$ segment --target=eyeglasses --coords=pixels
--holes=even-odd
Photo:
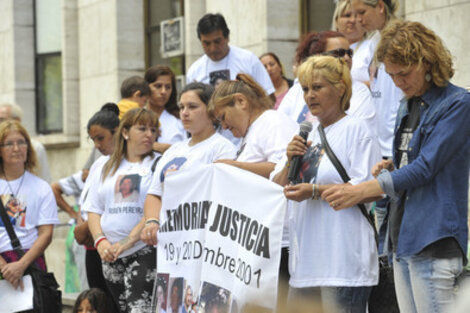
[[[339,48],[341,49],[337,49],[324,52],[322,55],[331,56],[338,58],[342,58],[343,57],[347,54],[351,59],[353,55],[353,50],[351,49],[345,49]]]
[[[3,144],[0,144],[0,147],[3,147],[7,149],[13,149],[13,148],[15,145],[19,147],[20,148],[24,148],[28,146],[28,143],[26,141],[22,140],[19,140],[15,142],[11,141],[9,141]]]

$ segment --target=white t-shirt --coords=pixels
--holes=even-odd
[[[236,160],[242,162],[251,162],[249,163],[266,162],[276,163],[282,159],[286,152],[287,145],[299,131],[299,126],[284,114],[275,110],[266,110],[251,124],[245,136],[242,140],[238,155]]]
[[[91,205],[88,195],[91,186],[91,182],[95,181],[99,181],[99,177],[101,176],[102,167],[108,160],[110,156],[101,156],[91,165],[87,179],[84,183],[82,191],[78,203],[80,206],[80,212],[83,219],[87,221],[87,208]],[[93,177],[98,176],[98,179]]]
[[[290,223],[290,257],[289,264],[291,277],[289,282],[291,286],[298,288],[324,286],[368,286],[375,285],[378,281],[378,258],[373,229],[357,206],[337,211],[330,207],[326,201],[309,199],[299,203],[291,200]],[[370,171],[373,165],[381,159],[379,147],[377,140],[366,125],[364,121],[350,116],[346,116],[337,122],[325,128],[326,137],[331,148],[351,178],[350,183],[354,185],[369,180],[373,178]],[[310,161],[303,163],[300,175],[304,182],[319,184],[342,184],[343,180],[321,146],[320,137],[316,129],[310,133],[308,140],[312,140],[312,145],[305,157]],[[284,165],[285,159],[277,165],[273,175],[281,171]]]
[[[404,96],[402,91],[396,87],[391,77],[386,73],[384,63],[379,63],[376,72],[373,76],[370,87],[371,93],[375,104],[377,116],[377,133],[381,149],[382,156],[391,157],[396,117],[400,101]],[[376,31],[370,36],[371,48],[374,53],[381,37],[380,32]]]
[[[202,82],[208,84],[216,85],[222,80],[235,80],[238,73],[246,73],[253,77],[255,81],[263,87],[268,95],[274,93],[275,89],[269,76],[265,68],[259,59],[251,51],[229,45],[229,53],[222,59],[218,61],[213,61],[205,54],[191,65],[186,75],[186,80],[188,84],[192,82]]]
[[[165,109],[159,118],[160,126],[160,136],[157,141],[160,143],[173,144],[177,142],[182,141],[187,138],[187,134],[182,124],[181,120],[177,119],[176,117],[169,113]]]
[[[376,44],[373,39],[364,39],[364,40],[351,44],[350,47],[354,52],[352,60],[351,77],[355,80],[362,82],[367,82],[371,80],[370,75],[369,68],[373,60]]]
[[[216,132],[209,138],[192,146],[189,145],[190,139],[177,143],[171,146],[164,154],[156,167],[152,183],[147,193],[159,196],[162,196],[163,192],[164,179],[168,172],[177,171],[183,169],[189,169],[195,164],[208,164],[220,159],[234,159],[236,155],[236,150],[234,145],[225,138]]]
[[[63,193],[64,194],[68,196],[73,196],[78,204],[81,193],[83,189],[84,183],[82,180],[82,174],[83,174],[82,170],[79,171],[67,177],[63,178],[58,181],[58,183]]]
[[[23,249],[30,249],[38,237],[38,233],[37,226],[44,225],[58,224],[57,209],[56,201],[51,188],[47,182],[27,171],[26,171],[23,178],[21,177],[15,180],[9,181],[10,188],[5,180],[0,179],[0,196],[10,218],[16,234],[20,241]],[[0,252],[13,250],[10,239],[2,221],[0,218]],[[12,189],[16,196],[12,198]]]
[[[250,126],[247,134],[242,140],[237,159],[237,161],[254,163],[261,162],[270,162],[276,164],[286,155],[286,149],[288,144],[299,131],[299,125],[279,111],[273,110],[267,110],[260,115]],[[284,224],[282,240],[282,247],[287,247],[289,243],[289,232],[287,218],[287,209]]]
[[[149,156],[140,162],[129,162],[125,159],[122,161],[117,170],[112,176],[109,176],[103,181],[101,176],[103,165],[96,169],[100,175],[93,175],[91,183],[92,188],[89,189],[87,198],[89,199],[90,203],[82,209],[101,215],[101,227],[103,232],[109,241],[113,244],[128,236],[131,231],[141,220],[143,216],[143,206],[148,189],[152,180],[152,176],[151,168],[159,154],[154,154],[153,158]],[[140,239],[132,248],[123,252],[119,257],[124,257],[132,254],[146,246]],[[139,196],[132,196],[137,193]]]
[[[377,130],[382,156],[392,157],[392,149],[397,112],[400,104],[400,100],[405,96],[400,89],[396,87],[391,77],[386,73],[384,64],[381,63],[377,72],[377,78],[373,79],[371,86],[371,92],[374,99],[377,113],[377,124],[378,122]]]
[[[377,117],[375,104],[370,91],[368,87],[362,82],[357,81],[353,80],[352,85],[352,95],[350,101],[350,108],[346,112],[347,114],[364,120],[370,128],[374,135],[377,135],[377,128],[378,126],[377,121]]]

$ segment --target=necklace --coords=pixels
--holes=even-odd
[[[9,189],[13,198],[17,198],[16,197],[22,185],[24,179],[25,173],[24,171],[21,177],[21,180],[15,194],[13,191],[13,189],[10,184],[5,172],[3,172],[3,174],[7,183]]]

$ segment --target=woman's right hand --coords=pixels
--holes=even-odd
[[[158,241],[157,238],[157,234],[159,229],[159,225],[156,223],[149,223],[144,226],[144,227],[141,232],[140,236],[141,240],[142,241],[148,245],[152,246],[156,245]]]
[[[383,169],[385,169],[389,171],[393,171],[394,169],[393,160],[389,159],[387,160],[383,160],[374,165],[372,169],[372,175],[375,177],[377,177]]]
[[[102,260],[106,262],[113,262],[114,260],[114,255],[111,250],[111,244],[106,238],[99,243],[97,250]]]
[[[301,136],[297,135],[296,135],[288,145],[286,149],[287,159],[288,157],[288,162],[291,162],[293,156],[301,156],[305,154],[311,142],[306,142]]]

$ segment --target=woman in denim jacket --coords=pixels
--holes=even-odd
[[[418,22],[398,21],[390,24],[383,32],[376,54],[379,61],[384,63],[387,71],[405,95],[397,115],[393,148],[393,161],[383,161],[374,166],[373,173],[377,179],[354,186],[333,187],[323,192],[322,196],[336,209],[343,209],[383,194],[389,195],[393,201],[388,209],[388,251],[393,255],[394,277],[400,312],[443,312],[455,297],[455,284],[466,260],[468,230],[467,223],[470,147],[470,94],[465,90],[450,83],[453,72],[451,55],[437,35]]]

